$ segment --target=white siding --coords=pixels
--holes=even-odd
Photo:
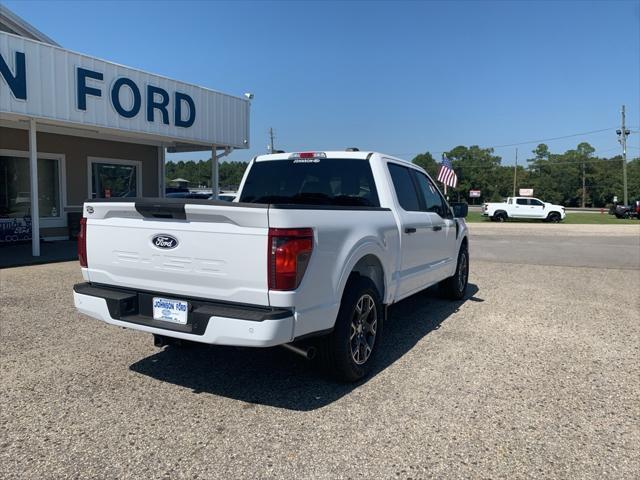
[[[65,50],[60,48],[6,33],[0,31],[0,53],[11,70],[15,74],[15,52],[22,52],[26,55],[27,100],[16,99],[0,74],[0,112],[21,115],[60,122],[85,125],[157,136],[176,142],[248,148],[249,144],[249,103],[246,99],[228,95]],[[134,118],[125,118],[117,113],[111,102],[111,86],[119,77],[126,77],[134,81],[140,90],[142,100],[140,110]],[[162,124],[160,112],[156,110],[154,123],[146,120],[146,88],[147,84],[162,88],[169,93],[169,125]],[[87,95],[87,111],[79,110],[77,106],[77,66],[102,73],[104,77],[102,81],[87,79],[87,86],[101,89],[102,97]],[[174,95],[176,91],[190,95],[196,105],[196,117],[192,126],[186,128],[174,126]],[[122,104],[125,108],[129,106],[126,100],[129,89],[125,86],[121,91]],[[185,104],[184,114],[189,111]]]

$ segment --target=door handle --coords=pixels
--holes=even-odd
[[[442,230],[442,226],[440,225],[435,225],[437,226],[433,226],[432,228],[434,231],[438,231]]]
[[[406,227],[404,231],[407,234],[415,233],[417,230],[416,228],[412,227]]]

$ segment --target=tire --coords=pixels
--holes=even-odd
[[[495,221],[500,222],[504,222],[506,221],[508,217],[506,213],[506,212],[501,211],[494,213],[494,217]]]
[[[557,212],[550,212],[547,218],[547,221],[553,223],[559,223],[561,220],[561,215]]]
[[[455,300],[461,300],[465,296],[468,284],[469,264],[469,259],[468,248],[466,244],[463,244],[458,255],[456,270],[453,276],[446,279],[439,284],[441,292],[448,298]]]
[[[365,277],[353,276],[348,282],[343,295],[333,332],[322,339],[319,348],[319,359],[322,365],[329,373],[340,381],[353,382],[360,380],[370,372],[372,363],[377,352],[381,334],[383,317],[382,306],[377,289],[371,280]]]

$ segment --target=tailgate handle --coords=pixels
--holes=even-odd
[[[159,202],[158,201],[152,202],[139,201],[135,203],[135,207],[136,211],[146,218],[171,219],[177,219],[186,220],[185,204],[181,201],[177,202],[165,201]]]

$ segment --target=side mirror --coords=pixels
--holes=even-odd
[[[466,203],[451,203],[451,207],[453,211],[455,219],[456,218],[463,218],[467,217],[468,213],[468,204]]]

